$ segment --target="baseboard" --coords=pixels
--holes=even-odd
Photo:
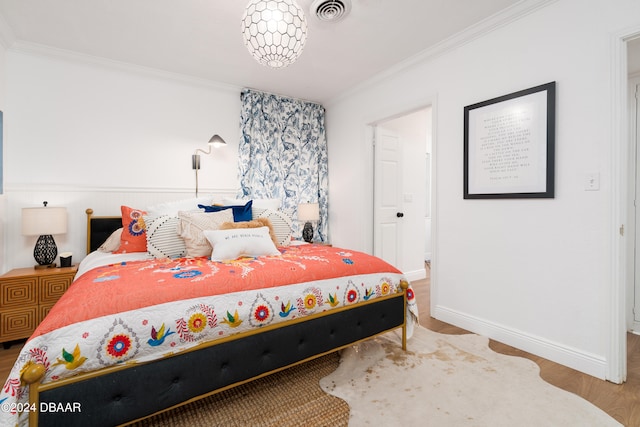
[[[416,270],[407,272],[402,272],[405,276],[410,282],[413,281],[425,279],[427,277],[426,272],[424,268]]]
[[[494,340],[511,346],[601,379],[605,379],[608,368],[605,357],[583,351],[511,328],[440,306],[436,306],[432,311],[432,316],[439,320],[456,326],[477,334],[488,337]]]

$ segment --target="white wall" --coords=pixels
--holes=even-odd
[[[0,202],[4,224],[4,270],[35,264],[32,255],[35,238],[20,235],[20,213],[23,206],[40,206],[44,199],[52,206],[67,206],[69,213],[69,232],[62,236],[54,236],[60,251],[74,252],[74,262],[80,261],[85,249],[85,208],[93,208],[98,216],[119,214],[120,203],[142,208],[160,201],[194,196],[195,177],[191,165],[191,155],[197,148],[206,149],[209,138],[217,132],[229,145],[203,158],[200,176],[200,193],[233,194],[238,187],[237,170],[237,151],[239,135],[240,88],[183,80],[120,65],[101,64],[11,50],[6,55],[5,160],[5,196]]]
[[[602,378],[606,376],[609,326],[609,280],[611,276],[610,217],[613,204],[609,112],[611,105],[610,46],[612,34],[640,24],[640,2],[620,0],[560,0],[445,54],[433,57],[327,105],[330,182],[350,182],[346,185],[331,187],[330,198],[333,213],[331,225],[334,243],[350,242],[366,250],[372,246],[366,231],[372,229],[368,215],[349,217],[346,213],[368,210],[366,195],[372,190],[365,127],[370,117],[384,117],[434,98],[434,113],[435,221],[432,312],[436,317],[503,341]],[[540,200],[463,200],[463,106],[552,81],[557,81],[556,146],[556,198]],[[584,191],[585,174],[600,172],[600,191]]]

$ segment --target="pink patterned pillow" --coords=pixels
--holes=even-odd
[[[147,213],[141,210],[132,208],[127,206],[121,206],[122,220],[123,229],[119,249],[112,253],[118,253],[147,252],[146,227],[143,217]]]

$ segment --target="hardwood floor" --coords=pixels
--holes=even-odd
[[[606,412],[625,426],[632,427],[640,426],[640,336],[628,334],[628,369],[627,382],[621,385],[613,384],[593,377],[503,344],[490,340],[490,348],[497,352],[509,355],[524,357],[536,362],[540,367],[542,379],[560,388],[576,394],[591,402]],[[448,334],[464,334],[469,332],[449,324],[442,322],[430,317],[430,300],[429,296],[430,280],[428,279],[412,282],[416,294],[420,313],[420,324],[436,332]],[[2,381],[6,379],[22,346],[19,342],[8,349],[0,348],[0,377]]]
[[[539,365],[541,378],[555,386],[578,395],[596,405],[626,427],[640,427],[640,336],[632,334],[627,334],[627,380],[622,386],[595,378],[537,356],[525,352],[495,341],[490,340],[490,348],[499,353],[528,358]],[[447,334],[464,334],[469,332],[430,317],[430,278],[412,283],[417,299],[421,325],[436,332]]]

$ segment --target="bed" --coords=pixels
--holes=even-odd
[[[401,272],[383,261],[363,253],[321,244],[280,245],[271,227],[258,226],[209,231],[213,248],[210,256],[157,256],[156,250],[184,252],[159,243],[155,249],[149,235],[163,235],[154,218],[145,216],[147,251],[113,251],[95,250],[113,240],[126,232],[128,218],[142,214],[123,210],[123,217],[96,217],[87,209],[89,255],[81,263],[75,281],[25,344],[0,394],[0,425],[110,426],[130,423],[354,344],[401,327],[403,349],[418,314],[413,291]],[[219,236],[259,236],[261,242],[266,234],[278,252],[233,258],[215,251],[226,246]],[[271,209],[252,210],[250,219],[269,218],[265,225],[286,218]],[[161,215],[170,230],[174,230],[176,215]],[[230,221],[236,226],[245,221]]]

